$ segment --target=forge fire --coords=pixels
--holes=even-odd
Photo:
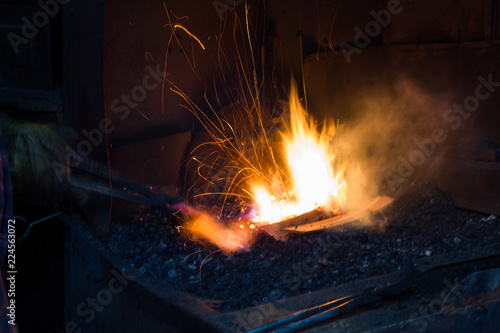
[[[155,332],[260,333],[497,331],[500,326],[500,155],[500,93],[500,19],[498,1],[317,0],[151,1],[116,0],[96,1],[28,0],[20,2],[0,0],[0,139],[0,256],[3,261],[0,277],[0,333],[37,332]]]
[[[233,210],[240,208],[241,214],[234,216],[235,221],[216,221],[217,217],[209,215],[185,204],[179,206],[180,210],[188,216],[189,222],[183,227],[193,239],[201,239],[214,243],[227,253],[248,248],[251,242],[251,231],[259,229],[259,225],[272,224],[304,214],[316,209],[330,215],[339,214],[346,197],[346,183],[343,177],[344,167],[335,163],[335,122],[319,124],[310,116],[300,103],[296,86],[293,82],[287,112],[279,116],[285,119],[282,130],[275,134],[279,139],[275,152],[269,147],[263,148],[270,151],[272,160],[269,170],[259,170],[256,165],[262,163],[258,158],[246,156],[244,141],[239,142],[235,137],[224,137],[220,139],[214,135],[214,146],[218,141],[237,141],[229,147],[221,145],[222,153],[227,149],[237,149],[244,162],[235,172],[237,176],[249,168],[251,175],[244,180],[241,190],[248,195],[250,202],[239,200],[241,207],[235,206]],[[218,217],[224,216],[224,205],[232,193],[219,193],[224,197]],[[251,145],[255,147],[257,139],[266,144],[272,139],[265,137],[261,137],[251,141]],[[239,128],[235,128],[231,132],[236,136]],[[213,193],[199,193],[199,197]],[[221,181],[219,178],[210,181]],[[236,179],[228,179],[234,183]],[[219,128],[218,133],[224,133]],[[238,168],[236,163],[232,168]],[[192,159],[198,161],[196,157]]]

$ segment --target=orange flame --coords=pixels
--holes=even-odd
[[[181,204],[177,207],[190,217],[188,222],[184,224],[184,228],[191,239],[198,242],[208,242],[215,245],[220,248],[223,253],[227,255],[236,252],[249,249],[253,242],[254,234],[251,230],[233,223],[226,224],[215,217],[185,204]]]
[[[298,96],[296,85],[292,82],[289,104],[290,110],[290,119],[289,128],[283,133],[284,147],[286,154],[291,180],[285,190],[278,183],[267,187],[260,184],[253,184],[253,195],[257,205],[257,210],[252,222],[262,222],[273,223],[305,213],[320,207],[326,207],[332,211],[341,208],[345,198],[346,184],[342,177],[342,171],[335,173],[333,166],[335,159],[335,155],[331,142],[335,132],[335,125],[323,126],[318,134],[316,123],[301,105]]]

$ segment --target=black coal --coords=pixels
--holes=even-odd
[[[500,221],[495,217],[457,208],[449,197],[434,187],[427,185],[413,185],[384,212],[373,215],[371,226],[358,229],[347,229],[293,237],[286,242],[280,242],[262,234],[258,235],[257,241],[250,251],[226,256],[214,247],[203,247],[180,236],[179,231],[179,221],[164,212],[151,211],[132,225],[113,223],[110,238],[103,245],[105,249],[118,255],[129,264],[160,284],[196,295],[223,301],[219,310],[225,311],[243,308],[275,299],[309,292],[355,280],[397,271],[408,256],[415,259],[429,256],[464,253],[475,247],[493,244],[500,235]]]

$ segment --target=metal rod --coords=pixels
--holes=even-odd
[[[63,215],[63,212],[59,212],[52,214],[29,224],[24,233],[18,238],[17,239],[18,242],[20,242],[25,238],[26,238],[30,231],[32,227],[36,225],[54,218]],[[23,220],[23,221],[27,222],[27,221],[24,217],[20,216],[13,216],[14,219],[18,218]]]
[[[268,332],[274,329],[297,322],[322,312],[322,311],[329,310],[333,307],[334,309],[353,300],[363,294],[363,292],[344,297],[315,306],[305,310],[299,311],[289,316],[279,320],[270,323],[259,327],[249,331],[246,333],[261,333]]]

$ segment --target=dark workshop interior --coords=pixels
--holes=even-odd
[[[204,332],[223,333],[246,332],[497,332],[500,325],[500,23],[500,0],[350,0],[209,0],[205,1],[63,0],[0,0],[0,143],[0,208],[2,271],[0,332]]]

